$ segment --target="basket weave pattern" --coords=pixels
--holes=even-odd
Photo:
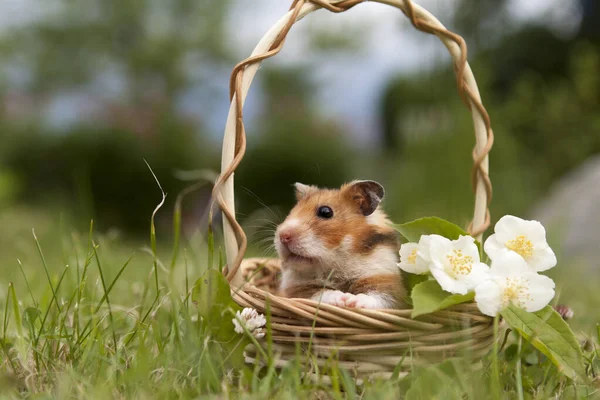
[[[381,310],[359,309],[346,309],[307,299],[289,299],[269,294],[276,286],[280,264],[279,259],[252,258],[243,260],[241,268],[243,278],[250,283],[243,290],[233,291],[233,299],[243,307],[251,307],[264,314],[270,313],[273,347],[280,354],[278,362],[281,366],[296,356],[298,343],[304,351],[309,349],[320,368],[326,367],[331,355],[335,354],[339,366],[353,370],[357,376],[377,374],[387,376],[403,360],[401,371],[409,370],[411,366],[441,361],[448,357],[466,354],[476,359],[486,353],[493,341],[492,319],[479,313],[474,303],[460,305],[414,319],[410,317],[412,309]],[[257,350],[249,347],[246,359],[250,362],[257,362]]]
[[[262,313],[270,312],[274,347],[282,354],[278,362],[282,364],[296,355],[298,343],[309,348],[319,365],[324,366],[334,351],[343,367],[353,369],[359,373],[380,373],[389,374],[402,359],[408,359],[407,366],[455,355],[466,350],[476,357],[486,352],[493,339],[491,319],[481,314],[474,304],[465,304],[414,319],[410,318],[411,310],[384,310],[346,309],[306,299],[282,298],[270,293],[275,287],[279,261],[275,259],[243,259],[248,244],[246,235],[235,217],[233,176],[245,153],[246,138],[243,120],[243,105],[253,79],[262,61],[275,55],[280,51],[292,26],[306,15],[321,8],[337,13],[346,11],[365,0],[294,0],[288,13],[271,28],[260,41],[250,57],[236,65],[231,74],[230,89],[231,104],[225,130],[222,155],[221,173],[215,184],[213,195],[223,213],[226,254],[228,263],[226,275],[232,286],[234,300],[243,307],[251,307]],[[430,13],[408,0],[372,0],[400,9],[417,29],[437,36],[447,48],[453,60],[459,94],[471,112],[474,124],[476,143],[473,152],[472,184],[475,193],[474,216],[468,228],[469,233],[479,239],[490,224],[489,205],[493,191],[488,173],[488,154],[493,143],[493,134],[488,115],[482,103],[475,79],[467,61],[467,50],[463,38],[447,29]],[[249,361],[256,361],[254,354],[250,348]]]

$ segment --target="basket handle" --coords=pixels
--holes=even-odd
[[[242,261],[247,247],[247,237],[235,217],[234,190],[234,173],[244,155],[246,148],[246,138],[243,119],[243,106],[253,79],[262,61],[275,55],[282,49],[286,37],[294,23],[313,11],[323,8],[336,13],[345,11],[366,0],[293,0],[290,10],[261,39],[249,58],[236,65],[232,72],[230,82],[230,97],[231,103],[225,128],[222,152],[221,173],[214,186],[213,196],[223,213],[224,234],[227,262],[229,267],[226,271],[227,279],[234,285],[241,285],[237,272]],[[415,28],[424,32],[436,35],[445,45],[453,59],[459,94],[472,114],[475,131],[476,144],[472,152],[473,164],[471,179],[475,197],[473,219],[468,228],[470,234],[481,240],[483,232],[490,226],[489,204],[492,196],[492,187],[489,175],[489,162],[488,155],[493,143],[494,138],[489,116],[482,103],[477,85],[471,69],[467,61],[467,47],[462,37],[446,29],[443,24],[427,11],[410,0],[370,0],[398,8],[408,17]]]

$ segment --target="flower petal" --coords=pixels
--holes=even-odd
[[[476,286],[475,291],[475,301],[479,309],[483,314],[494,317],[498,314],[502,307],[502,288],[494,279],[489,279]]]
[[[240,323],[237,318],[234,318],[232,321],[234,325],[234,331],[239,334],[243,334],[244,333],[244,329],[242,325]],[[235,315],[238,315],[239,317],[239,312]]]
[[[400,261],[403,262],[407,262],[410,257],[414,251],[419,249],[419,245],[418,243],[408,242],[410,243],[405,243],[400,246],[399,254],[400,256]]]
[[[401,262],[397,264],[399,268],[406,272],[414,274],[425,274],[429,272],[429,268],[428,264],[424,263],[415,263],[417,264],[403,263]]]
[[[497,253],[496,257],[492,260],[490,272],[492,276],[504,277],[519,276],[526,274],[531,273],[530,267],[522,257],[516,253],[507,249],[505,249]]]
[[[488,237],[484,243],[484,249],[487,255],[493,260],[497,256],[499,252],[506,250],[504,243],[499,242],[496,234],[493,234]]]
[[[397,264],[399,268],[407,272],[415,274],[423,274],[429,272],[429,266],[427,261],[422,258],[419,254],[420,244],[414,243],[407,243],[402,245],[399,252],[400,256],[400,263]]]
[[[533,253],[531,257],[526,260],[528,265],[534,270],[539,272],[547,270],[554,267],[557,263],[557,259],[555,254],[551,248],[545,243],[541,248],[535,248]]]
[[[522,233],[526,236],[535,244],[542,243],[546,244],[546,231],[543,225],[539,221],[533,220],[526,220],[522,225],[523,230]]]
[[[447,254],[451,252],[453,247],[452,242],[448,239],[444,237],[437,235],[429,235],[428,244],[429,251],[429,255],[431,262],[441,264],[445,264],[447,260],[446,259]]]
[[[474,263],[478,263],[480,260],[479,250],[475,243],[475,239],[471,236],[465,235],[461,235],[458,239],[452,242],[454,249],[460,249],[464,255],[472,257]]]
[[[532,273],[532,274],[527,275],[529,282],[529,295],[525,296],[520,299],[523,303],[523,307],[526,311],[533,312],[540,310],[550,303],[555,294],[555,284],[553,280],[546,276]]]
[[[494,228],[494,231],[497,236],[497,240],[501,243],[504,243],[508,241],[513,239],[518,236],[524,234],[527,229],[526,226],[528,221],[522,219],[511,215],[505,215],[497,222]]]
[[[433,276],[437,281],[440,285],[442,289],[450,293],[457,294],[467,294],[468,290],[468,286],[466,282],[462,281],[458,281],[449,276],[444,269],[437,266],[432,266],[432,268],[430,269]]]
[[[431,259],[430,254],[430,243],[431,239],[430,235],[422,235],[419,241],[418,246],[418,256],[425,262],[429,263]]]
[[[472,290],[480,284],[488,279],[490,275],[490,267],[484,263],[473,263],[471,273],[466,276],[466,281],[468,285],[468,289]]]

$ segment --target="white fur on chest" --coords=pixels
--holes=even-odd
[[[323,282],[324,287],[329,282],[335,286],[335,282],[346,282],[378,275],[397,274],[398,270],[397,264],[398,260],[398,255],[396,249],[386,246],[379,246],[370,253],[365,255],[352,253],[353,239],[349,236],[345,236],[337,251],[332,252],[328,258],[321,258],[320,262],[308,269],[284,267],[282,272],[281,287],[284,290],[292,286],[313,280],[317,280]]]

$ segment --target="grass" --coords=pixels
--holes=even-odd
[[[51,218],[30,220],[24,212],[22,217],[0,215],[0,222],[13,218],[37,228],[35,232],[9,229],[0,233],[1,254],[0,319],[0,394],[2,398],[157,398],[334,398],[513,398],[598,398],[595,379],[600,366],[596,349],[600,332],[596,329],[595,288],[571,273],[556,276],[560,287],[569,287],[577,282],[579,290],[569,290],[579,304],[588,304],[585,309],[577,310],[576,331],[589,340],[584,343],[590,382],[573,382],[561,375],[552,364],[527,344],[501,336],[498,351],[477,362],[475,371],[464,360],[452,359],[428,368],[416,369],[408,376],[357,384],[349,372],[337,367],[333,357],[329,370],[330,381],[325,380],[323,369],[315,370],[316,380],[308,379],[301,364],[311,360],[299,350],[298,360],[279,370],[272,366],[277,355],[269,345],[264,352],[265,367],[241,366],[237,357],[248,340],[241,337],[223,340],[222,332],[232,332],[231,314],[221,314],[214,318],[202,318],[192,300],[193,282],[211,266],[217,269],[219,256],[211,235],[205,240],[197,236],[186,241],[178,237],[173,248],[162,245],[153,224],[149,247],[137,247],[116,235],[95,233],[92,223],[87,233],[72,232]]]

